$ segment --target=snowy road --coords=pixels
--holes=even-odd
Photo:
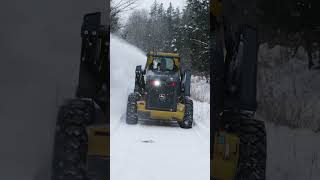
[[[113,139],[111,157],[111,179],[114,180],[119,179],[124,180],[137,179],[142,180],[185,179],[196,180],[194,179],[209,180],[209,144],[192,129],[186,130],[177,127],[142,125],[133,126],[123,125],[112,137]]]
[[[134,79],[134,69],[136,65],[145,64],[145,55],[133,46],[129,45],[111,35],[111,136],[111,180],[129,180],[133,179],[146,180],[174,180],[178,179],[191,180],[209,180],[209,131],[209,112],[210,108],[209,101],[210,94],[208,84],[197,77],[193,77],[193,87],[191,92],[194,100],[194,117],[196,124],[193,128],[188,130],[182,129],[176,126],[164,126],[140,123],[133,126],[126,125],[124,121],[127,96],[133,89]],[[267,122],[266,124],[267,138],[267,165],[266,174],[267,180],[316,180],[320,179],[320,134],[318,134],[306,129],[292,129],[275,125]],[[126,53],[122,52],[126,49]]]
[[[178,179],[191,180],[208,180],[210,177],[210,160],[209,115],[210,105],[206,102],[201,102],[194,100],[194,118],[195,124],[193,129],[182,129],[174,123],[168,124],[151,123],[141,122],[137,125],[127,125],[125,122],[125,107],[128,94],[133,91],[134,79],[134,70],[136,65],[143,65],[146,59],[145,55],[138,50],[115,37],[111,35],[111,180],[129,180],[133,179],[146,180],[174,180]]]

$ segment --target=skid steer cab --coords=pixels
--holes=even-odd
[[[181,128],[192,128],[193,120],[193,102],[190,98],[190,83],[191,75],[190,71],[182,72],[180,64],[180,56],[174,53],[152,52],[147,53],[147,61],[144,69],[140,66],[136,66],[134,91],[128,97],[126,116],[126,124],[137,124],[139,120],[154,120],[177,121]]]

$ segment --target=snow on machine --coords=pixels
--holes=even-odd
[[[158,52],[149,52],[147,55],[147,60],[144,70],[140,65],[136,67],[134,92],[129,95],[127,104],[126,119],[126,124],[137,124],[139,119],[143,120],[147,120],[151,119],[156,120],[160,120],[177,121],[181,128],[192,128],[193,120],[193,102],[190,98],[190,81],[191,75],[189,71],[182,72],[180,64],[180,58],[179,54]]]

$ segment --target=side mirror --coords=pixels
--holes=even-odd
[[[136,73],[141,73],[142,72],[142,68],[141,65],[137,65],[139,66],[136,66],[136,71],[135,69]]]
[[[188,70],[186,70],[183,75],[182,84],[182,88],[184,92],[185,97],[186,96],[190,96],[191,94],[190,95],[191,77],[191,72]]]

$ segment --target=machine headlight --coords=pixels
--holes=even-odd
[[[152,85],[157,87],[161,85],[161,84],[160,80],[152,80],[151,83]]]

